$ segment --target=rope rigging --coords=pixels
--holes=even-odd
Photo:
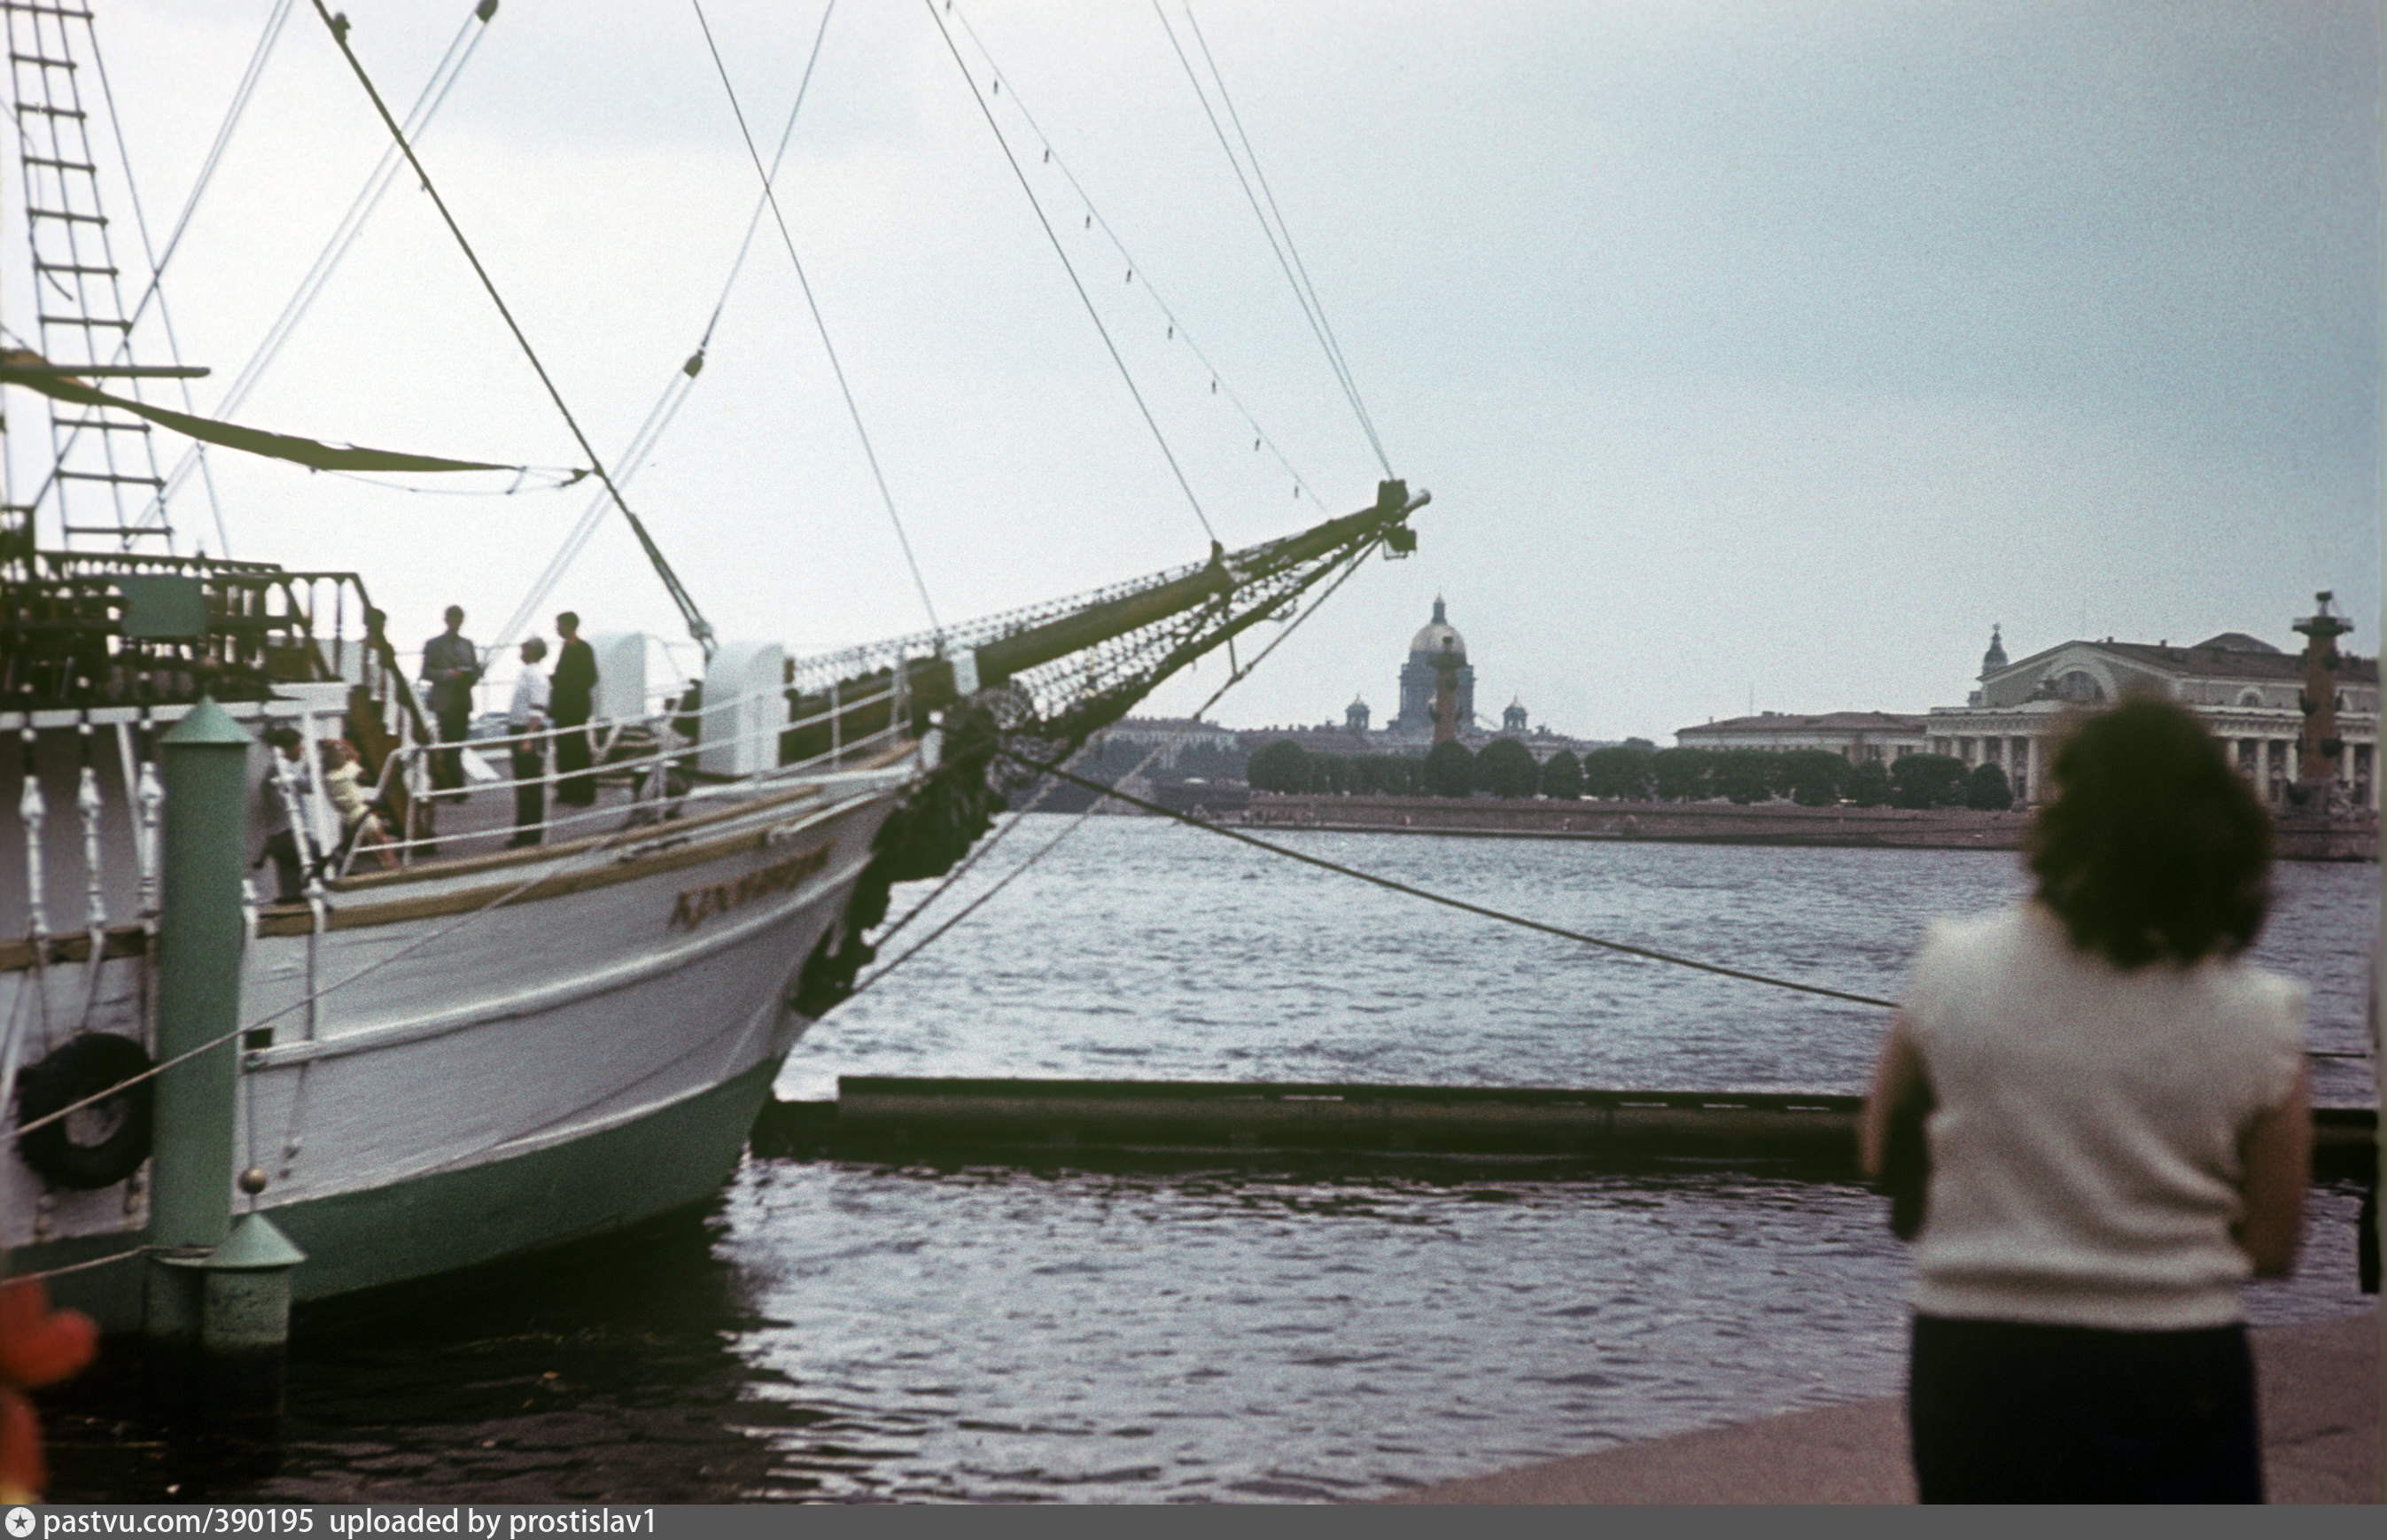
[[[929,13],[989,126],[1069,278],[1170,469],[1206,534],[1215,545],[1219,543],[1216,533],[1134,379],[1026,174],[960,53],[935,0],[925,0]]]
[[[1227,88],[1189,3],[1184,15],[1211,73],[1214,86],[1243,145],[1244,155],[1239,159],[1159,0],[1153,0],[1154,9],[1181,65],[1306,318],[1385,474],[1395,473],[1311,282]],[[1244,162],[1250,162],[1250,177],[1245,177]],[[1260,192],[1255,195],[1253,182],[1257,181]]]
[[[1006,76],[965,11],[954,10],[953,14],[985,63],[987,69],[1042,148],[1042,161],[1058,170],[1085,209],[1087,229],[1099,231],[1109,241],[1129,271],[1143,275],[1139,286],[1163,315],[1168,340],[1182,340],[1209,375],[1211,394],[1223,396],[1256,435],[1255,450],[1265,447],[1294,483],[1299,494],[1324,507],[1322,500],[1274,437],[1259,427],[1256,413],[1231,386],[1225,385],[1223,372],[1194,338],[1189,327],[1138,260],[1031,113],[1016,82]]]
[[[627,522],[694,637],[711,654],[714,633],[644,525],[632,510],[587,437],[422,164],[398,122],[395,120],[348,42],[348,25],[345,17],[335,19],[322,0],[311,2],[436,209],[594,470]]]
[[[778,229],[830,366],[853,423],[866,460],[933,630],[943,630],[849,381],[828,333],[826,322],[778,204],[773,185],[775,170],[765,170],[700,1],[690,0],[751,160],[763,185],[763,197]],[[828,13],[825,10],[822,24],[824,34]],[[805,79],[808,84],[812,69],[808,63]]]
[[[246,400],[348,253],[391,184],[403,158],[395,145],[385,149],[296,289],[218,401],[215,415],[227,418]],[[495,0],[479,0],[451,40],[403,120],[408,133],[419,143],[486,34],[486,24],[496,12]],[[196,466],[207,474],[203,449],[186,449],[143,515],[143,524],[164,517],[165,509]]]
[[[655,404],[617,461],[619,485],[628,485],[677,414],[701,371],[713,336],[769,206],[767,198],[759,198],[694,352],[672,374]],[[610,505],[606,492],[600,490],[492,643],[492,654],[501,652],[531,620],[594,535]],[[820,54],[835,0],[831,0],[823,14],[767,177],[775,182],[789,145]]]
[[[1077,831],[1102,803],[1099,795],[1069,825],[921,940],[858,983],[851,994],[860,994],[958,925]],[[1343,561],[1343,571],[1246,663],[1231,666],[1228,679],[1190,714],[1198,722],[1330,599],[1382,542],[1372,539],[1355,549]],[[872,940],[880,946],[950,891],[976,863],[1021,824],[1021,818],[1015,818],[957,865],[928,897]],[[1044,777],[1020,815],[1032,812],[1055,785],[1075,776]],[[1161,751],[1156,745],[1117,785],[1140,776]],[[1082,755],[1083,744],[1060,763],[1064,771]],[[1012,755],[1017,763],[1034,764]]]

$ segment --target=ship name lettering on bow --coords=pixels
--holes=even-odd
[[[669,922],[670,928],[692,929],[709,918],[768,895],[789,891],[826,866],[831,847],[825,844],[750,872],[736,879],[685,890],[679,892]]]

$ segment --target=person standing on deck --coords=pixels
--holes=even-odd
[[[421,677],[428,691],[427,702],[435,717],[439,741],[444,745],[461,745],[468,734],[473,703],[472,689],[481,672],[475,646],[460,634],[465,612],[453,604],[445,611],[446,630],[425,644]],[[460,793],[464,783],[461,747],[443,747],[433,755],[433,784],[436,790]]]
[[[532,637],[520,645],[522,670],[516,680],[508,717],[508,735],[514,739],[511,749],[511,776],[516,783],[515,831],[509,842],[510,848],[537,845],[542,839],[544,821],[546,755],[543,736],[547,727],[550,696],[549,681],[537,667],[548,651],[543,637]]]
[[[579,637],[579,619],[575,612],[563,612],[555,619],[562,643],[553,675],[551,716],[556,729],[556,802],[573,807],[589,807],[597,800],[591,746],[586,726],[593,713],[593,692],[600,677],[592,647]]]
[[[296,903],[305,900],[306,865],[297,836],[296,818],[303,815],[304,800],[312,790],[310,769],[304,753],[302,734],[286,726],[274,726],[264,735],[272,750],[291,765],[286,791],[277,773],[271,768],[260,786],[264,827],[267,837],[263,854],[251,865],[254,870],[271,860],[277,872],[277,903]]]

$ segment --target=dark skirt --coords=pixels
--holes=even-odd
[[[2243,1324],[2193,1331],[2126,1331],[1917,1316],[1913,1324],[1908,1408],[1918,1496],[1925,1503],[2261,1503],[2263,1495],[2254,1366]]]

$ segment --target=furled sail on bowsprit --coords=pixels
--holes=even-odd
[[[1229,553],[1215,548],[1208,562],[1174,568],[1082,595],[995,615],[935,633],[921,633],[796,663],[790,716],[802,722],[831,710],[831,692],[854,700],[883,692],[894,670],[903,669],[907,698],[919,712],[976,700],[1006,734],[1069,749],[1123,715],[1168,676],[1263,620],[1285,617],[1301,594],[1383,545],[1392,554],[1407,554],[1416,544],[1405,520],[1430,499],[1396,480],[1381,482],[1376,505],[1287,537]],[[790,738],[785,757],[794,760],[827,751],[829,727],[824,723]],[[847,715],[841,728],[850,738],[885,726]]]
[[[793,670],[789,719],[812,725],[787,733],[781,757],[791,764],[833,751],[832,735],[857,739],[888,726],[901,701],[923,728],[933,716],[946,736],[941,763],[882,828],[840,927],[823,939],[802,972],[791,1004],[816,1017],[845,997],[876,953],[864,935],[885,918],[891,885],[945,874],[989,827],[1019,761],[1053,764],[1122,716],[1172,674],[1266,619],[1291,619],[1302,594],[1382,549],[1396,557],[1416,549],[1407,519],[1431,498],[1386,479],[1374,506],[1284,538],[1170,570],[1076,598],[993,616],[941,633],[906,637],[800,662]],[[847,713],[844,699],[873,702]]]

